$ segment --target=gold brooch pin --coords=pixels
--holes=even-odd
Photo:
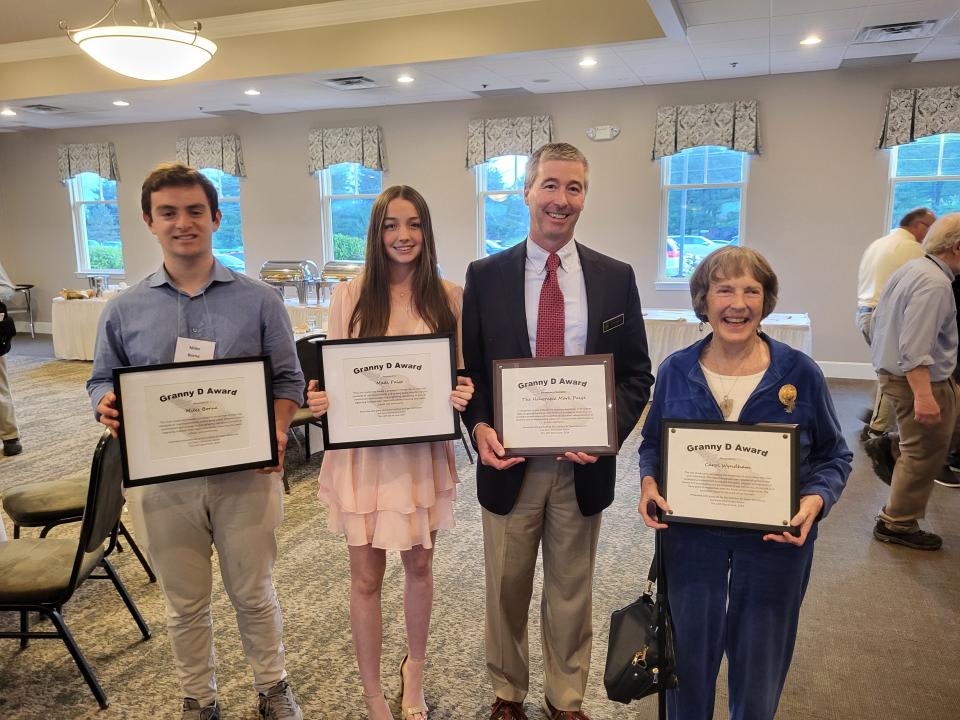
[[[791,413],[794,411],[798,394],[795,386],[791,384],[786,384],[781,387],[778,393],[778,398],[785,408],[787,413]]]

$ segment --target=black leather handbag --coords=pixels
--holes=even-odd
[[[660,718],[665,717],[665,691],[677,685],[671,621],[666,600],[665,579],[658,566],[661,556],[659,531],[656,550],[648,575],[648,588],[634,603],[612,613],[609,633],[608,648],[604,676],[604,683],[609,700],[626,704],[656,693],[660,695]],[[652,595],[657,584],[657,596]]]

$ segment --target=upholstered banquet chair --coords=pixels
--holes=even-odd
[[[44,538],[51,529],[59,525],[81,521],[88,492],[88,478],[85,474],[61,479],[24,483],[10,487],[3,494],[2,507],[13,522],[13,538],[18,539],[22,527],[42,527],[39,537]],[[155,582],[156,578],[146,559],[121,519],[117,527],[117,533],[124,538],[146,572],[150,582]],[[123,548],[117,540],[115,547],[119,553]]]
[[[21,647],[26,647],[30,639],[60,638],[64,642],[102,709],[109,704],[105,693],[64,621],[61,609],[81,584],[89,579],[110,579],[145,639],[151,638],[149,629],[114,569],[105,556],[109,549],[104,547],[107,541],[115,542],[115,531],[123,504],[121,489],[122,469],[118,442],[106,430],[97,445],[93,460],[78,540],[53,538],[26,538],[0,543],[0,611],[20,612],[20,631],[0,631],[0,638],[19,639]],[[27,612],[37,612],[51,621],[55,631],[30,631],[27,622]],[[93,574],[99,567],[105,574]]]

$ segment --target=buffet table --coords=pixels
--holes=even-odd
[[[94,298],[82,300],[65,300],[61,298],[54,298],[52,302],[52,330],[54,356],[60,359],[93,360],[97,328],[100,316],[109,300],[101,298]],[[311,317],[318,328],[326,328],[328,307],[324,305],[302,305],[295,302],[286,301],[285,306],[295,329],[304,332],[309,328]]]
[[[699,320],[691,310],[648,309],[643,312],[652,369],[655,375],[661,362],[670,354],[690,345],[709,334],[712,329],[705,322],[701,330]],[[762,321],[762,330],[771,337],[812,356],[812,332],[809,316],[804,313],[785,314],[781,313],[773,313]]]

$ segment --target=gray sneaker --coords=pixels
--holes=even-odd
[[[220,709],[217,700],[206,706],[201,707],[196,699],[188,697],[183,700],[181,720],[220,720]]]
[[[294,697],[292,689],[285,681],[281,680],[265,694],[260,693],[258,697],[258,711],[260,720],[303,720],[303,714]]]

